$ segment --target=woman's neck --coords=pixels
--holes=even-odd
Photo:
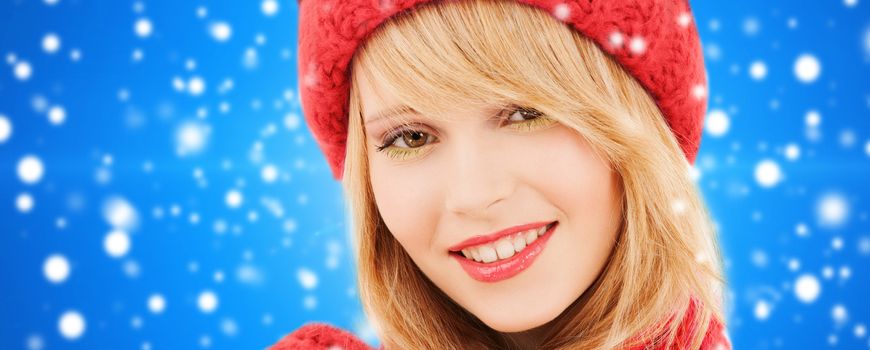
[[[552,326],[556,319],[540,326],[525,331],[509,333],[501,333],[512,346],[511,349],[522,350],[526,350],[537,349]]]

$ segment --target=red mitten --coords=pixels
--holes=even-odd
[[[272,345],[268,350],[374,350],[351,333],[324,323],[310,323],[301,327],[295,331],[287,335],[278,342]]]

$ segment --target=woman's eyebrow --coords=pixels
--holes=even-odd
[[[374,114],[370,117],[365,118],[365,124],[368,125],[379,120],[383,119],[387,119],[394,118],[400,115],[407,114],[419,114],[416,110],[406,105],[402,105],[400,106],[395,106],[381,111]]]
[[[394,106],[373,114],[368,117],[364,117],[364,127],[368,129],[372,125],[381,120],[385,120],[400,119],[399,116],[407,114],[422,115],[418,111],[406,105],[401,105],[397,106]],[[497,117],[501,110],[510,106],[512,104],[501,104],[492,106],[484,111],[483,113],[492,118]]]

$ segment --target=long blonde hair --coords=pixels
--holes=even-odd
[[[417,267],[385,225],[376,205],[370,184],[358,80],[363,76],[420,113],[435,115],[441,106],[461,104],[494,105],[515,101],[535,109],[577,131],[618,172],[622,186],[623,216],[616,243],[605,268],[593,284],[555,320],[554,327],[539,345],[539,349],[610,349],[652,342],[669,344],[675,341],[678,327],[688,321],[693,333],[688,344],[677,344],[681,348],[699,348],[712,317],[723,323],[721,259],[712,222],[689,172],[689,165],[662,114],[644,88],[590,40],[539,9],[512,1],[477,0],[433,2],[393,17],[376,30],[358,51],[352,62],[348,141],[343,184],[348,199],[358,271],[358,288],[365,311],[387,349],[459,349],[514,348],[508,338],[490,328],[443,293]],[[697,309],[688,320],[687,305],[697,300]]]

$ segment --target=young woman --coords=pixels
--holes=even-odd
[[[699,41],[688,4],[682,1],[519,1],[485,0],[441,1],[303,0],[300,11],[299,80],[306,119],[331,165],[334,177],[342,180],[351,208],[360,297],[385,349],[730,349],[722,316],[720,255],[711,221],[688,170],[698,149],[706,102],[704,69]],[[314,322],[283,338],[272,349],[368,349],[348,332]]]

